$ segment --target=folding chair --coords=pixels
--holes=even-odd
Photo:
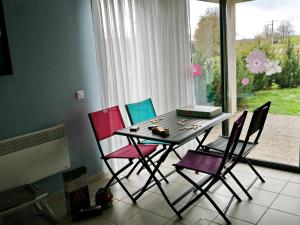
[[[261,181],[262,183],[266,182],[250,162],[246,158],[251,151],[257,144],[263,130],[265,122],[271,103],[270,101],[266,102],[266,103],[254,110],[248,130],[246,135],[245,140],[239,140],[237,144],[236,148],[233,154],[233,158],[235,159],[234,163],[227,168],[227,172],[223,175],[225,176],[228,172],[242,189],[247,196],[252,199],[251,195],[247,191],[233,174],[232,169],[236,164],[244,160],[250,167]],[[204,146],[204,151],[208,151],[223,154],[226,148],[226,144],[228,140],[228,137],[222,136],[212,142]],[[256,137],[255,137],[253,142],[250,141],[250,139],[254,133],[257,133]],[[255,183],[257,179],[255,179],[252,184],[247,188],[249,189]]]
[[[194,197],[185,205],[178,211],[180,214],[200,198],[204,195],[215,208],[228,224],[232,223],[229,220],[219,207],[207,193],[209,190],[216,182],[221,181],[229,190],[238,201],[242,201],[239,197],[234,191],[227,183],[223,177],[224,172],[226,172],[226,166],[231,163],[231,158],[234,151],[238,142],[241,132],[247,114],[246,110],[234,123],[229,139],[227,141],[226,149],[223,155],[213,154],[213,153],[194,150],[189,150],[182,160],[175,164],[174,165],[178,173],[190,183],[194,186],[196,191],[197,190],[201,192]],[[183,171],[184,169],[191,170],[199,173],[203,173],[207,174],[207,178],[203,182],[197,183],[194,181],[187,175]]]
[[[147,99],[139,102],[127,104],[125,106],[128,116],[132,125],[151,119],[157,116],[151,98]],[[168,143],[151,140],[145,140],[141,141],[139,140],[138,139],[139,143],[146,144],[155,144],[164,146],[161,149],[151,156],[152,158],[159,154],[161,152],[167,148]],[[136,164],[128,174],[127,176],[131,176],[130,175],[134,170],[138,164]],[[178,153],[174,150],[173,151],[178,158],[181,159],[181,158]],[[142,166],[137,173],[138,174],[140,173],[143,168]]]
[[[94,112],[88,114],[94,133],[99,149],[101,156],[112,175],[112,177],[106,185],[105,187],[106,189],[113,184],[114,180],[121,185],[121,186],[134,204],[137,200],[129,192],[121,181],[125,177],[121,178],[117,177],[124,171],[132,165],[134,159],[140,159],[140,155],[134,145],[128,140],[129,144],[115,151],[105,155],[100,143],[101,141],[114,135],[114,131],[115,132],[126,127],[125,126],[118,105],[113,107]],[[138,144],[138,148],[139,148],[143,157],[147,159],[150,163],[154,165],[154,162],[150,159],[149,155],[155,151],[156,151],[157,145],[150,145]],[[111,159],[128,159],[128,163],[117,171],[115,173],[107,161]],[[167,182],[160,171],[158,171],[159,173],[165,180]]]

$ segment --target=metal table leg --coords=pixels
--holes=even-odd
[[[146,169],[150,174],[150,175],[144,186],[140,192],[135,198],[135,200],[136,200],[142,196],[144,192],[148,189],[149,184],[150,184],[152,179],[153,179],[163,196],[166,201],[168,204],[179,218],[183,218],[182,217],[179,212],[178,212],[174,206],[170,201],[164,191],[159,180],[156,178],[155,173],[157,173],[161,164],[172,150],[174,145],[172,143],[169,147],[162,155],[159,160],[158,160],[156,165],[152,171],[150,167],[147,163],[147,162],[143,156],[137,144],[133,138],[131,138],[132,143],[133,143],[141,157],[141,161],[144,166]]]

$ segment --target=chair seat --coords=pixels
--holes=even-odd
[[[110,153],[105,156],[105,158],[109,159],[110,158],[123,158],[132,159],[136,159],[140,158],[140,155],[138,153],[136,148],[131,144],[128,145],[123,147],[114,152]],[[148,145],[138,144],[139,149],[140,149],[143,156],[147,156],[154,152],[156,150],[157,146],[158,145]]]
[[[204,146],[217,151],[220,152],[224,152],[226,148],[226,146],[228,142],[228,137],[220,136],[215,140]],[[239,140],[234,152],[234,156],[238,156],[241,150],[244,143],[244,141],[243,140]],[[250,151],[252,149],[257,145],[254,143],[248,142],[245,149],[243,153],[243,156],[247,155]]]
[[[151,140],[143,140],[142,143],[144,144],[148,144],[163,145],[169,145],[169,143],[157,141]]]
[[[189,150],[185,156],[176,164],[174,164],[175,167],[181,169],[188,169],[193,170],[199,172],[203,172],[209,174],[216,174],[222,162],[223,158],[223,156],[221,156],[205,152],[201,152],[192,150]]]

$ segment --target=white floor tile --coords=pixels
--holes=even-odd
[[[189,184],[187,180],[177,173],[172,174],[169,178],[168,178],[170,182],[171,180],[172,182],[181,184],[185,185]],[[189,177],[195,181],[196,182],[200,181],[202,179],[207,175],[202,173],[197,174],[191,171],[187,172],[184,172],[189,175]]]
[[[227,182],[239,195],[244,200],[240,203],[233,202],[227,214],[233,225],[249,225],[253,224],[264,225],[280,225],[284,224],[293,225],[300,224],[300,175],[276,170],[268,169],[260,167],[256,167],[264,177],[267,183],[262,183],[258,179],[249,192],[253,196],[253,200],[249,200],[239,187],[228,174]],[[105,210],[102,215],[77,222],[78,225],[96,225],[100,224],[107,225],[129,224],[136,225],[208,225],[226,224],[225,222],[208,200],[204,196],[182,214],[183,218],[181,221],[165,201],[157,187],[152,188],[143,194],[143,196],[133,205],[130,199],[118,184],[111,188],[115,197],[113,206],[109,209]],[[179,175],[175,173],[169,177],[170,184],[161,183],[163,188],[172,201],[192,186],[188,182]],[[62,225],[69,225],[73,224],[71,217],[66,215],[65,201],[63,192],[59,192],[51,195],[48,200],[49,204],[57,215]],[[218,182],[211,190],[210,195],[220,208],[224,209],[232,195],[229,191],[222,183]],[[234,173],[243,184],[247,187],[255,177],[248,165],[244,164],[238,164],[234,169]],[[148,176],[145,171],[138,175],[134,174],[128,179],[123,180],[130,191],[134,191],[144,183]],[[51,225],[41,217],[33,215],[29,216],[25,213],[19,212],[17,218],[22,221],[22,225]],[[104,187],[108,179],[105,178],[91,184],[90,189],[91,203],[94,204],[94,196],[96,192],[100,187]],[[171,165],[165,163],[161,170],[165,173],[173,169]],[[200,180],[203,175],[198,175],[192,172],[188,172],[192,179]],[[178,209],[190,199],[186,198],[175,207]],[[9,220],[13,222],[7,225],[16,225],[21,223],[14,223],[15,220]],[[175,157],[173,161],[178,161]],[[25,214],[25,218],[20,216]]]
[[[222,211],[227,205],[230,200],[230,197],[229,197],[222,195],[214,193],[209,193],[209,195],[212,199],[218,206]],[[215,208],[205,196],[203,196],[195,203],[196,205],[202,208],[208,209],[214,211],[218,212],[217,211]]]
[[[300,217],[296,216],[286,213],[275,210],[269,209],[259,222],[258,225],[285,225],[283,224],[290,225],[299,225],[300,223]]]
[[[182,224],[189,225],[198,224],[198,220],[200,223],[201,219],[203,223],[203,221],[212,221],[216,218],[218,214],[215,212],[205,209],[201,208],[197,206],[192,206],[185,211],[182,214],[183,219],[180,219],[176,216],[175,216],[171,219]]]
[[[211,192],[222,195],[229,197],[233,196],[232,195],[232,194],[228,188],[222,183],[220,181],[216,183],[210,190],[210,192]],[[241,195],[240,194],[242,191],[240,187],[235,183],[228,182],[229,185],[234,191],[237,195]]]
[[[122,224],[127,225],[161,225],[165,224],[168,220],[165,218],[149,212],[143,211],[142,211],[128,220],[124,223]]]
[[[175,199],[187,190],[190,186],[185,185],[177,183],[171,182],[168,184],[164,183],[163,182],[161,186],[164,191],[168,197],[174,198]],[[149,191],[154,193],[162,195],[161,194],[161,192],[157,186],[154,187],[149,190]]]
[[[292,177],[294,174],[290,172],[282,171],[274,169],[269,168],[265,168],[262,172],[261,176],[262,175],[264,177],[268,177],[282,180],[289,181]]]
[[[300,198],[300,184],[292,183],[289,182],[284,188],[281,192],[281,194],[290,196]]]
[[[111,190],[113,194],[113,197],[118,200],[122,200],[123,198],[128,197],[127,193],[124,190],[119,184],[114,184],[116,185],[111,186]],[[139,189],[138,188],[128,185],[124,185],[126,188],[130,193],[134,193],[134,192]]]
[[[126,185],[128,185],[138,188],[142,187],[146,182],[149,177],[149,175],[143,174],[138,175],[134,174],[133,174],[127,179],[123,179],[122,182]]]
[[[183,225],[183,223],[180,223],[180,221],[169,220],[166,224],[163,225]]]
[[[229,221],[230,219],[231,225],[252,225],[252,223],[250,223],[240,220],[228,216]],[[220,224],[223,225],[227,225],[226,221],[219,215],[214,221],[214,222],[209,225],[212,225]]]
[[[244,163],[238,163],[233,169],[234,172],[237,171],[252,174],[250,175],[254,175],[256,176],[254,172],[249,166],[248,164]],[[255,166],[255,168],[261,175],[262,171],[266,168],[265,167]]]
[[[263,206],[268,207],[271,205],[278,195],[278,194],[273,192],[267,191],[260,189],[259,189],[252,187],[249,191],[250,195],[254,198],[251,200],[250,201],[246,195],[241,196],[242,200],[246,202],[252,203]]]
[[[270,208],[274,209],[288,213],[300,216],[300,199],[288,196],[283,195],[279,195],[271,206]]]
[[[300,184],[300,174],[293,174],[293,175],[290,180],[290,182],[296,183]]]
[[[115,225],[114,223],[110,222],[109,221],[102,218],[101,215],[99,216],[87,219],[82,220],[80,221],[74,222],[69,219],[66,221],[67,220],[63,220],[58,224],[65,225],[72,225],[76,224],[81,225],[94,225],[98,224],[105,225]],[[36,224],[39,225],[41,224]]]
[[[154,193],[148,192],[146,192],[137,202],[135,205],[135,206],[146,210],[152,212],[156,214],[167,218],[170,219],[174,217],[175,213],[167,203],[164,198],[160,195]],[[127,198],[122,201],[130,202],[130,199]],[[169,197],[170,201],[173,201],[173,199]]]
[[[256,175],[249,173],[242,172],[238,171],[234,171],[233,173],[235,177],[237,177],[238,180],[245,186],[250,185],[257,177]],[[226,177],[227,177],[227,181],[230,183],[235,183],[234,179],[228,174]]]
[[[280,180],[267,177],[264,177],[264,178],[266,182],[264,183],[263,183],[259,180],[257,180],[253,187],[260,189],[277,193],[281,193],[280,192],[284,187],[287,183],[287,181]]]
[[[239,202],[234,201],[230,207],[230,208],[227,213],[227,215],[246,222],[256,224],[259,220],[264,214],[266,212],[267,208],[262,206],[257,205],[246,202]]]
[[[137,201],[134,205],[129,197],[127,197],[121,200],[124,202],[132,205],[143,209],[147,209],[148,206],[152,204],[158,199],[162,198],[162,196],[158,194],[154,193],[147,191],[149,192],[145,192]]]
[[[137,214],[142,211],[142,210],[138,208],[120,201],[119,201],[110,208],[104,211],[102,215],[103,218],[107,220],[116,224],[121,224],[123,223]]]

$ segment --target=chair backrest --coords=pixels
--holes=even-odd
[[[115,106],[109,108],[94,112],[88,114],[97,141],[100,141],[107,138],[111,137],[114,133],[115,132],[126,127],[125,126],[122,116],[120,112],[119,106]]]
[[[220,174],[225,164],[228,159],[231,159],[239,140],[240,135],[247,115],[247,111],[244,111],[240,117],[234,122],[231,132],[229,136],[225,151],[223,156],[223,160],[221,164],[220,165],[219,172]]]
[[[156,117],[156,114],[151,98],[148,98],[148,99],[138,102],[125,105],[125,107],[131,123],[132,125]]]
[[[257,144],[262,132],[267,116],[271,103],[270,101],[266,102],[266,103],[254,110],[253,114],[248,130],[245,140],[245,142],[248,142],[251,135],[252,135],[257,132],[258,132],[254,142],[255,143]]]

